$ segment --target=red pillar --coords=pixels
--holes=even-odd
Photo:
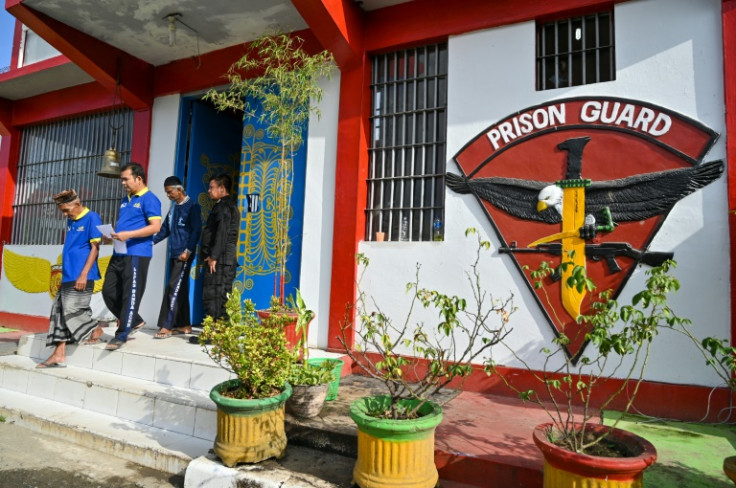
[[[152,111],[150,108],[145,110],[141,110],[134,112],[132,140],[131,155],[130,162],[136,162],[142,165],[144,169],[148,172],[152,116]]]
[[[15,181],[17,174],[17,164],[19,156],[21,134],[20,130],[14,127],[5,127],[2,136],[2,140],[0,143],[0,174],[5,176],[0,183],[0,267],[2,264],[2,251],[5,244],[10,242],[12,233],[13,207],[12,209],[15,190]]]
[[[337,153],[332,270],[329,317],[328,350],[343,350],[338,338],[341,334],[341,326],[345,323],[347,314],[352,319],[354,313],[347,311],[346,306],[354,302],[357,271],[355,256],[360,241],[364,239],[366,192],[366,180],[368,169],[368,119],[370,108],[370,95],[369,91],[370,69],[367,57],[364,53],[360,61],[341,71]],[[348,346],[352,347],[354,340],[354,333],[346,334]]]
[[[731,300],[731,342],[736,344],[736,252],[734,252],[734,243],[736,243],[736,0],[724,0],[722,4],[722,25],[724,68],[724,88],[726,112],[726,148],[728,188],[729,226],[730,244],[730,278]]]

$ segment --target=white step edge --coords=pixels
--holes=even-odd
[[[0,413],[8,420],[40,433],[59,438],[157,470],[175,474],[183,472],[191,460],[207,453],[212,446],[212,442],[144,425],[130,421],[81,409],[50,400],[34,397],[18,392],[5,389],[0,391]]]
[[[174,337],[163,340],[157,340],[153,338],[154,331],[143,329],[117,351],[106,351],[104,343],[92,345],[71,345],[67,347],[67,365],[97,370],[178,387],[209,392],[212,387],[235,376],[214,362],[199,345],[188,344],[187,337]],[[46,348],[46,333],[24,335],[19,342],[18,355],[33,358],[40,362],[51,355],[53,348]],[[317,349],[310,349],[309,357],[342,358],[342,354],[329,352]],[[109,340],[115,332],[114,327],[107,327],[102,340]]]
[[[234,376],[216,364],[202,350],[200,346],[190,344],[180,337],[163,340],[156,340],[147,332],[139,332],[117,351],[109,351],[105,349],[106,343],[91,345],[71,345],[66,348],[67,364],[71,365],[164,384],[208,392],[215,385]],[[31,334],[23,337],[19,342],[18,355],[32,358],[41,361],[49,357],[54,350],[45,346],[46,334]],[[109,339],[111,335],[105,334],[104,338]]]
[[[259,488],[338,488],[342,486],[349,486],[349,483],[335,484],[313,475],[291,470],[283,466],[277,461],[272,459],[249,465],[242,465],[232,468],[224,466],[215,455],[210,454],[194,459],[187,468],[184,480],[184,488],[234,488],[238,487]],[[341,457],[336,455],[314,451],[311,455],[318,461],[333,463],[332,469],[336,468],[344,470],[348,480],[352,471],[355,460]],[[304,451],[300,453],[303,457],[310,449],[290,446],[286,448],[288,457],[293,452]]]
[[[30,358],[19,356],[2,356],[0,360],[0,386],[5,389],[66,404],[78,408],[169,431],[210,441],[214,440],[216,433],[216,407],[205,392],[175,387],[117,375],[110,373],[74,367],[35,369],[36,362]]]

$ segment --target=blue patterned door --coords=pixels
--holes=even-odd
[[[238,181],[238,172],[242,119],[232,114],[216,111],[211,105],[196,99],[184,99],[182,106],[182,114],[181,127],[188,130],[189,137],[179,137],[180,144],[189,142],[187,151],[186,145],[179,147],[179,154],[186,154],[186,160],[178,158],[183,171],[176,173],[186,175],[185,183],[187,194],[198,201],[202,209],[202,221],[204,225],[212,207],[212,202],[207,193],[210,177],[223,173],[231,174],[233,183]],[[202,299],[202,268],[197,255],[190,274],[190,295],[191,319],[193,324],[200,324],[203,318]],[[238,191],[237,185],[234,183],[233,193]]]
[[[210,105],[197,99],[185,99],[182,104],[178,153],[177,175],[184,177],[187,194],[196,199],[202,208],[202,223],[206,223],[212,204],[207,194],[209,178],[220,173],[230,174],[236,187],[232,190],[241,211],[240,231],[238,238],[238,269],[234,285],[241,290],[243,299],[252,299],[258,309],[267,308],[277,285],[276,276],[277,265],[275,257],[274,217],[276,181],[281,153],[277,143],[269,137],[257,116],[243,120],[236,115],[217,111]],[[303,227],[306,165],[306,147],[303,145],[287,158],[292,170],[289,231],[289,248],[285,281],[285,296],[293,294],[299,283]],[[193,324],[201,323],[203,316],[201,300],[202,292],[201,266],[196,258],[190,277],[190,299]],[[306,141],[306,125],[303,134]]]
[[[276,187],[281,151],[276,141],[270,138],[255,116],[244,120],[241,148],[239,190],[239,205],[243,214],[238,245],[238,251],[240,266],[236,281],[242,288],[244,298],[251,298],[259,309],[268,308],[271,298],[278,286],[276,252],[276,241],[274,229],[276,202]],[[290,218],[288,235],[289,243],[285,280],[285,296],[293,294],[299,283],[303,227],[306,166],[306,147],[303,143],[294,153],[287,155],[287,163],[291,170]],[[257,200],[260,204],[256,212],[246,212],[247,206]],[[306,141],[306,126],[303,133]]]

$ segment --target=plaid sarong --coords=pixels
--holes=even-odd
[[[90,304],[94,285],[94,281],[89,280],[84,291],[78,291],[74,289],[75,282],[62,283],[51,309],[49,330],[46,342],[47,346],[54,346],[61,342],[74,343],[79,343],[88,338],[97,325],[97,320],[93,319]]]

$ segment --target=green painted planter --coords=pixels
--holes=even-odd
[[[350,416],[358,427],[358,454],[353,473],[353,482],[362,488],[433,488],[437,485],[438,473],[434,460],[434,449],[435,429],[442,419],[442,408],[434,402],[426,402],[419,410],[420,418],[406,420],[381,419],[369,416],[368,412],[374,409],[385,410],[390,406],[390,397],[383,396],[361,398],[351,403]],[[416,405],[419,400],[403,400],[404,405]]]
[[[339,359],[325,358],[314,358],[312,359],[308,359],[308,364],[319,365],[328,360],[334,361],[337,363],[333,370],[333,375],[334,379],[329,384],[327,396],[326,400],[329,401],[335,400],[337,398],[342,369],[345,361]]]
[[[262,399],[236,399],[223,396],[221,392],[239,384],[240,380],[234,379],[216,385],[210,392],[210,397],[217,406],[217,434],[214,446],[214,452],[226,466],[232,467],[239,463],[256,463],[272,457],[281,458],[285,453],[287,441],[284,426],[284,417],[285,403],[292,393],[292,387],[286,383],[282,392],[276,396]]]

